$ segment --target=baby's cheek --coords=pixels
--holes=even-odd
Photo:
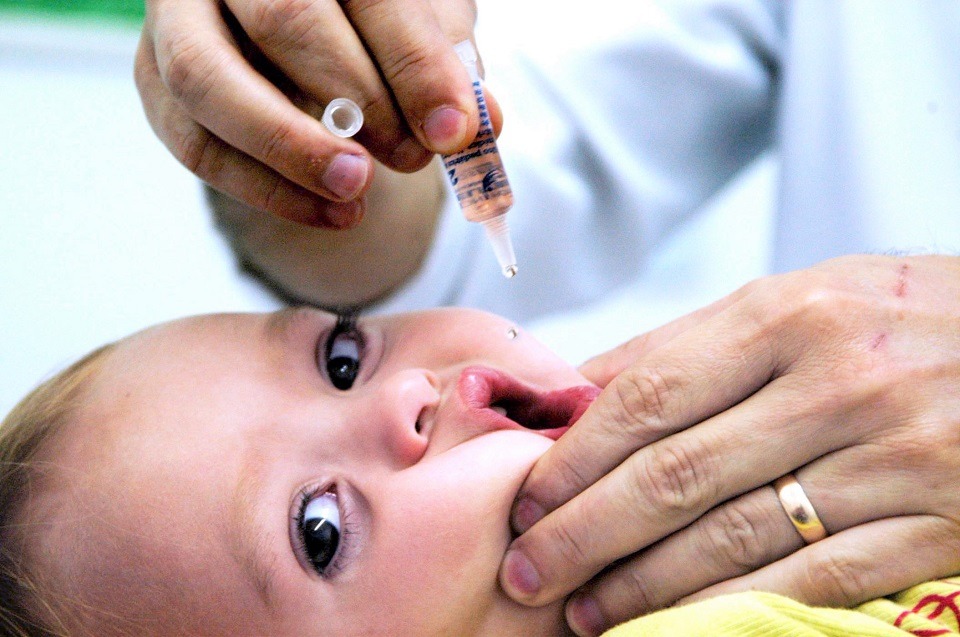
[[[477,437],[434,458],[396,474],[377,498],[382,504],[374,539],[381,548],[385,575],[391,581],[405,582],[428,600],[435,595],[436,601],[454,598],[466,608],[491,600],[498,590],[497,573],[504,552],[510,541],[509,512],[516,493],[533,464],[552,443],[544,437],[527,432],[501,431]]]
[[[378,575],[370,596],[371,610],[391,619],[390,625],[419,628],[411,634],[458,634],[450,629],[464,626],[485,613],[496,593],[496,568],[504,548],[494,548],[503,543],[473,507],[456,506],[456,502],[434,488],[426,486],[416,492],[403,495],[392,489],[394,502],[383,523],[377,523],[368,554],[376,563],[366,565]]]
[[[447,503],[442,506],[460,510],[464,514],[483,515],[487,525],[507,524],[511,504],[522,483],[535,463],[553,443],[549,438],[528,430],[500,430],[478,436],[449,450],[414,469],[422,469],[429,477],[425,481],[434,501]]]

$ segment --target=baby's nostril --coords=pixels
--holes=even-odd
[[[428,411],[426,406],[420,410],[417,416],[415,423],[415,431],[418,435],[422,433],[424,429],[424,419],[427,415]]]

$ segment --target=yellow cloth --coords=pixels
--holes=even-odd
[[[668,609],[630,621],[604,633],[604,637],[708,636],[713,637],[843,637],[854,635],[869,637],[934,637],[959,634],[960,577],[921,584],[889,597],[870,601],[852,609],[839,609],[811,607],[778,595],[759,592],[731,594],[684,606]]]

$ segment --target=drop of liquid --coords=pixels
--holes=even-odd
[[[519,333],[518,329],[514,327],[509,327],[506,333],[508,339],[512,340],[516,338],[517,337]]]
[[[512,278],[517,275],[518,269],[516,265],[509,265],[503,268],[503,273],[506,278]]]

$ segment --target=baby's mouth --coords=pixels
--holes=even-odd
[[[534,431],[555,440],[568,430],[582,415],[601,391],[593,385],[581,385],[553,391],[543,391],[529,386],[503,372],[482,366],[471,366],[462,371],[458,384],[458,388],[463,401],[471,411],[475,411],[477,415],[489,429],[524,429]]]

